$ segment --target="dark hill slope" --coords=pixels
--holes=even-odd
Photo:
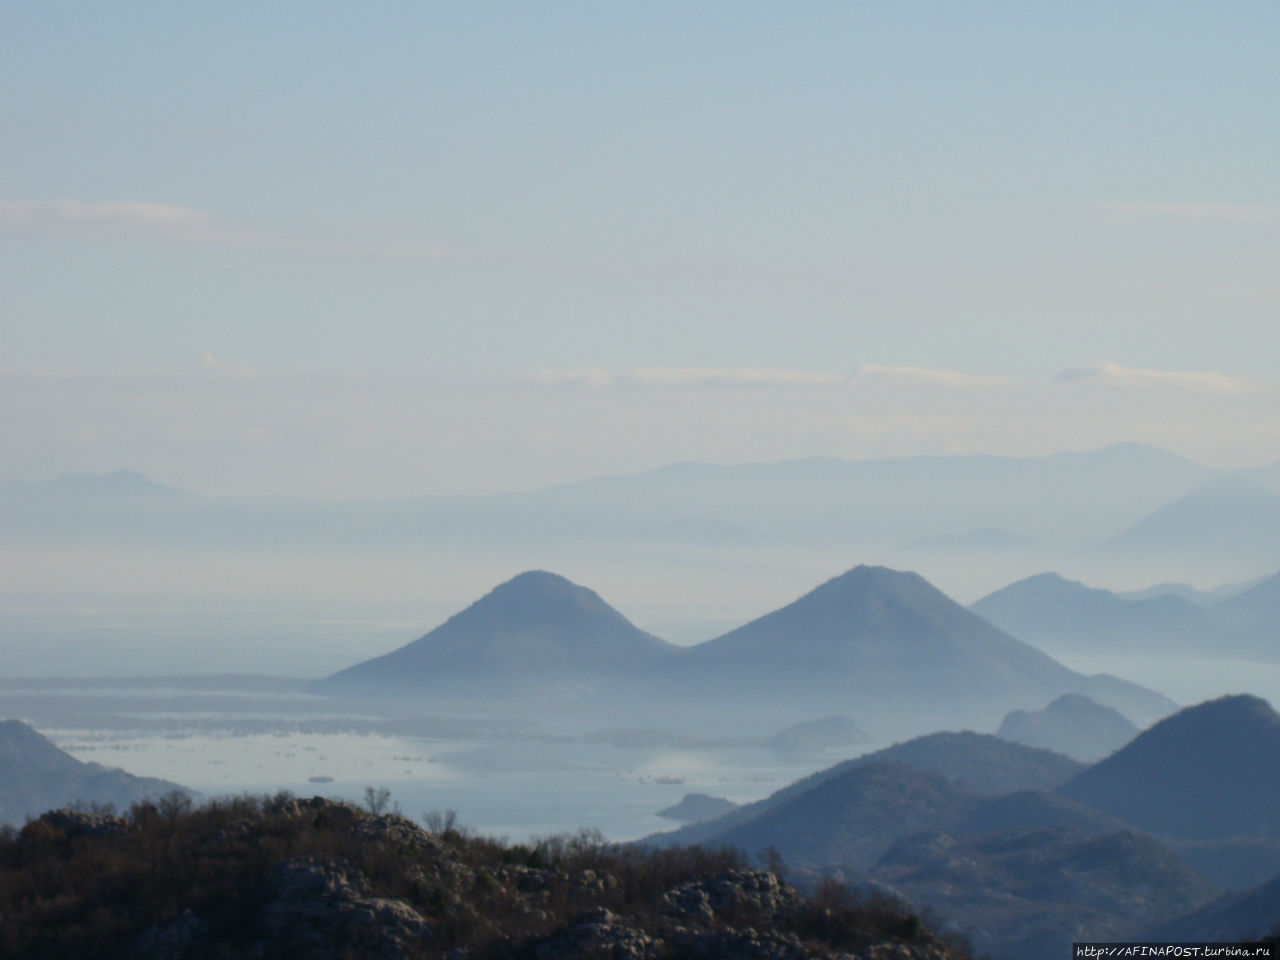
[[[173,791],[189,792],[175,783],[153,778],[139,778],[120,770],[80,761],[60,749],[37,731],[17,720],[0,721],[0,821],[19,825],[28,817],[37,815],[47,810],[76,803],[111,805],[122,808],[138,801],[157,798]]]
[[[937,833],[917,835],[899,842],[878,862],[876,877],[969,934],[976,950],[1000,960],[1069,956],[1072,940],[1130,940],[1142,928],[1198,906],[1214,896],[1214,888],[1151,838],[1128,831],[1098,837],[1062,828],[1006,831],[982,836],[960,837]]]
[[[1147,722],[1170,711],[1170,701],[1138,686],[1109,678],[1083,677],[960,606],[915,573],[861,565],[825,583],[792,603],[687,652],[685,667],[707,693],[721,693],[781,706],[797,700],[815,707],[859,702],[859,719],[869,715],[902,727],[995,726],[1009,709],[1035,706],[1063,693],[1080,691]]]
[[[1154,833],[1180,838],[1280,837],[1280,717],[1266,701],[1242,695],[1225,697],[1187,708],[1153,726],[1110,757],[1084,771],[1058,789],[1062,795]]]
[[[1172,942],[1232,942],[1280,935],[1280,875],[1251,890],[1227,895],[1194,912],[1145,931],[1141,937],[1146,940]]]
[[[507,581],[421,638],[389,654],[360,663],[316,683],[313,689],[320,693],[403,696],[429,692],[466,693],[571,693],[601,684],[620,683],[673,662],[680,650],[640,630],[592,591],[555,574],[532,570]]]
[[[893,761],[881,760],[854,767],[715,837],[715,842],[754,852],[774,847],[793,868],[850,867],[867,871],[898,840],[923,831],[942,831],[958,835],[981,834],[1016,828],[1069,828],[1088,835],[1101,835],[1125,829],[1123,824],[1080,805],[1032,790],[990,798],[976,795],[934,774],[926,773]]]
[[[843,762],[804,778],[761,800],[743,806],[718,819],[650,837],[646,842],[661,845],[684,845],[711,842],[732,828],[749,822],[771,809],[855,768],[883,761],[893,761],[922,772],[934,774],[968,792],[976,794],[998,794],[1027,790],[1049,790],[1065,782],[1081,770],[1084,765],[1065,757],[988,735],[967,732],[930,734]]]

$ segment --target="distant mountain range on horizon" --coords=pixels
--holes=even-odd
[[[1276,470],[1218,471],[1152,446],[1126,442],[1094,450],[1035,457],[940,455],[853,460],[823,457],[733,465],[685,462],[638,473],[594,478],[525,491],[477,495],[434,495],[386,500],[318,500],[281,496],[208,496],[157,483],[135,471],[66,474],[51,479],[7,481],[0,486],[17,533],[59,532],[56,518],[40,508],[80,508],[106,532],[121,532],[110,523],[111,507],[165,508],[171,521],[186,516],[197,530],[201,513],[225,520],[239,514],[259,522],[274,515],[277,522],[261,534],[297,533],[341,508],[347,523],[331,523],[325,534],[342,538],[380,538],[394,535],[389,518],[425,529],[486,529],[487,522],[511,523],[519,517],[529,533],[544,534],[572,520],[575,526],[613,534],[633,523],[657,524],[649,533],[782,539],[867,535],[934,548],[971,541],[1001,549],[1067,533],[1055,515],[1097,532],[1085,538],[1100,544],[1198,490],[1246,489],[1280,495],[1280,461]],[[916,503],[913,518],[889,517],[876,509],[907,497]],[[234,526],[221,530],[224,537],[248,536],[256,528]],[[143,525],[134,534],[156,533]]]
[[[470,496],[428,496],[390,500],[319,501],[283,496],[207,496],[169,487],[127,470],[0,483],[0,523],[12,548],[59,550],[92,546],[127,551],[144,568],[132,582],[143,592],[166,568],[173,553],[279,557],[279,580],[297,590],[284,565],[287,554],[375,557],[393,564],[459,563],[491,571],[521,556],[518,566],[610,570],[616,583],[635,570],[634,582],[652,582],[654,572],[676,566],[694,577],[710,569],[706,608],[723,607],[739,582],[785,565],[811,578],[860,558],[923,571],[934,581],[977,594],[1042,569],[1081,571],[1102,582],[1131,583],[1137,569],[1153,580],[1243,581],[1280,568],[1280,488],[1280,463],[1250,470],[1218,471],[1149,445],[1126,443],[1088,451],[1029,457],[963,455],[851,460],[812,458],[742,465],[681,463],[635,474],[594,478],[530,491]],[[96,583],[68,566],[58,587],[72,593]],[[636,588],[647,604],[658,601],[651,588]]]

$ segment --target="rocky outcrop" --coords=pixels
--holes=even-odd
[[[125,833],[128,829],[128,822],[119,816],[62,809],[45,812],[37,821],[70,837],[102,837],[115,836]]]
[[[376,814],[337,800],[232,797],[203,807],[139,808],[128,818],[55,810],[16,835],[0,833],[0,857],[13,910],[0,913],[0,941],[16,956],[71,958],[133,956],[146,960],[203,960],[210,957],[401,960],[598,960],[963,960],[965,953],[942,945],[899,905],[865,902],[847,891],[845,899],[809,902],[773,873],[748,868],[741,856],[726,850],[660,851],[613,846],[589,832],[516,847],[437,823],[430,831],[397,814]],[[56,901],[40,891],[58,889]]]
[[[269,884],[276,897],[263,911],[263,922],[268,935],[269,953],[309,960],[328,960],[355,951],[359,956],[396,958],[405,955],[411,945],[421,942],[430,932],[427,922],[419,913],[400,900],[371,896],[366,879],[338,863],[316,863],[307,857],[281,861],[272,872]]]
[[[749,917],[756,923],[774,924],[782,912],[793,909],[802,901],[794,889],[779,880],[773,873],[744,869],[734,869],[710,879],[686,883],[667,892],[659,900],[659,907],[665,913],[683,920],[710,924],[718,919],[723,922]]]
[[[567,927],[560,931],[538,947],[536,953],[537,960],[658,960],[667,955],[664,941],[649,934],[624,920],[605,907],[598,907],[580,915]]]

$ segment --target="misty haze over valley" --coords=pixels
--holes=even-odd
[[[0,793],[0,958],[402,960],[1066,960],[1075,942],[1258,942],[1280,950],[1280,132],[1279,7],[1273,4],[684,4],[49,4],[0,4]]]
[[[65,804],[126,806],[184,792],[195,798],[286,790],[366,802],[378,790],[408,814],[458,809],[474,829],[524,842],[586,825],[619,842],[728,845],[754,855],[771,849],[791,882],[810,890],[826,875],[924,907],[983,952],[1014,959],[1058,948],[1081,922],[1094,938],[1198,927],[1221,915],[1231,938],[1267,932],[1264,886],[1280,873],[1280,826],[1271,797],[1280,785],[1280,718],[1268,703],[1280,674],[1280,538],[1256,535],[1277,522],[1274,470],[1212,471],[1153,447],[1129,444],[1045,458],[938,457],[860,462],[825,460],[733,467],[690,465],[521,494],[353,503],[201,497],[122,472],[7,484],[3,510],[11,545],[32,552],[127,556],[113,576],[144,579],[169,564],[196,570],[234,562],[285,585],[297,556],[360,557],[352,569],[419,570],[444,594],[452,580],[533,552],[656,604],[667,589],[689,598],[671,618],[648,606],[650,625],[682,624],[681,644],[641,628],[597,591],[549,569],[528,569],[463,599],[420,638],[411,596],[390,600],[395,620],[358,581],[335,602],[288,595],[174,596],[161,587],[112,599],[69,566],[64,592],[6,606],[8,662],[28,665],[0,680],[5,755],[11,772],[0,813],[11,825]],[[910,559],[939,579],[984,589],[999,572],[1010,579],[964,606],[916,572],[865,562],[828,577],[775,609],[744,609],[794,579],[788,557],[803,570],[845,551]],[[953,895],[956,851],[981,869],[966,898]],[[1207,787],[1211,795],[1173,801],[1157,786],[1167,778]],[[1051,895],[1040,889],[1042,870],[1066,871],[1073,879]],[[1159,906],[1126,898],[1133,882],[1159,890]],[[423,565],[413,543],[434,543],[439,565]],[[742,578],[737,606],[725,581]],[[1045,566],[1091,577],[1089,586]]]

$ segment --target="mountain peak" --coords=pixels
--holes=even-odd
[[[918,595],[922,592],[942,596],[941,592],[931,585],[925,578],[914,572],[897,570],[882,566],[858,565],[818,586],[800,599],[797,603],[824,600],[840,596],[865,595],[877,594],[888,596]]]
[[[1252,695],[1230,695],[1189,707],[1155,724],[1113,755],[1086,770],[1060,789],[1065,795],[1152,832],[1184,837],[1280,836],[1280,812],[1273,801],[1280,790],[1280,717],[1267,701]]]
[[[487,596],[492,597],[536,596],[540,597],[571,596],[584,593],[596,596],[593,592],[574,583],[564,576],[544,570],[527,570],[496,586]]]
[[[636,627],[594,592],[550,571],[528,570],[501,584],[427,634],[391,653],[360,663],[318,683],[320,691],[420,691],[426,683],[456,689],[459,683],[474,683],[496,691],[504,686],[542,688],[587,676],[618,681],[673,655],[676,649]]]
[[[558,621],[586,616],[601,616],[614,620],[625,622],[625,618],[601,598],[596,592],[577,584],[558,574],[541,570],[531,570],[523,572],[500,584],[460,613],[456,617],[472,616],[496,617],[510,624],[519,623]]]

